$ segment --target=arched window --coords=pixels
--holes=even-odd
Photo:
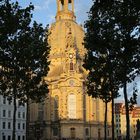
[[[76,119],[76,95],[72,94],[71,94],[69,95],[68,96],[68,115],[70,119]]]

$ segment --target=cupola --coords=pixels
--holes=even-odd
[[[75,18],[74,11],[74,0],[57,0],[57,8],[56,21],[65,19],[74,20],[75,20],[76,16]]]

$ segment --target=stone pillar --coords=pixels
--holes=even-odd
[[[64,0],[64,10],[67,11],[68,11],[68,0]]]
[[[57,0],[57,12],[61,11],[60,10],[60,0]]]
[[[74,0],[72,0],[72,12],[74,12]]]

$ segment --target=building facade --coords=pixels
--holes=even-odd
[[[74,0],[57,0],[57,7],[56,22],[51,25],[50,30],[50,34],[48,40],[48,42],[51,47],[50,56],[49,55],[50,63],[50,70],[47,77],[44,79],[48,82],[49,88],[49,93],[44,103],[40,104],[32,104],[30,107],[30,125],[31,123],[30,134],[31,134],[30,139],[54,140],[57,139],[71,139],[92,140],[103,139],[104,135],[104,114],[105,106],[103,102],[99,99],[94,99],[86,94],[86,88],[85,84],[87,72],[83,67],[83,62],[86,51],[83,44],[84,32],[83,28],[76,23],[76,18],[74,14]],[[108,124],[107,135],[109,139],[111,136],[111,104],[108,104]]]
[[[115,125],[116,123],[115,131],[115,135],[116,139],[121,139],[122,137],[122,139],[126,137],[126,118],[125,105],[122,103],[116,103],[115,106]],[[138,118],[140,121],[140,106],[135,106],[133,110],[132,111],[131,110],[129,114],[130,120],[130,136],[132,140],[134,140],[137,133],[137,122]]]
[[[13,101],[11,101],[7,100],[7,98],[2,96],[1,94],[0,96],[0,140],[12,140],[13,121],[13,112],[14,110]],[[16,123],[16,140],[25,140],[26,128],[26,106],[20,105],[18,101],[17,102],[17,106]]]

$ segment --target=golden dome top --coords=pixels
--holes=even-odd
[[[56,21],[63,19],[66,19],[75,20],[76,16],[75,18],[74,11],[74,0],[57,0],[57,8]]]
[[[48,38],[48,42],[51,47],[51,51],[50,53],[51,57],[52,55],[57,57],[61,57],[60,53],[61,54],[65,53],[64,54],[71,49],[74,49],[77,55],[82,59],[84,57],[85,53],[85,49],[83,44],[84,40],[84,32],[83,28],[74,21],[66,19],[62,19],[64,20],[60,20],[52,24],[49,31],[50,31],[50,34]],[[57,55],[58,53],[59,55]]]

